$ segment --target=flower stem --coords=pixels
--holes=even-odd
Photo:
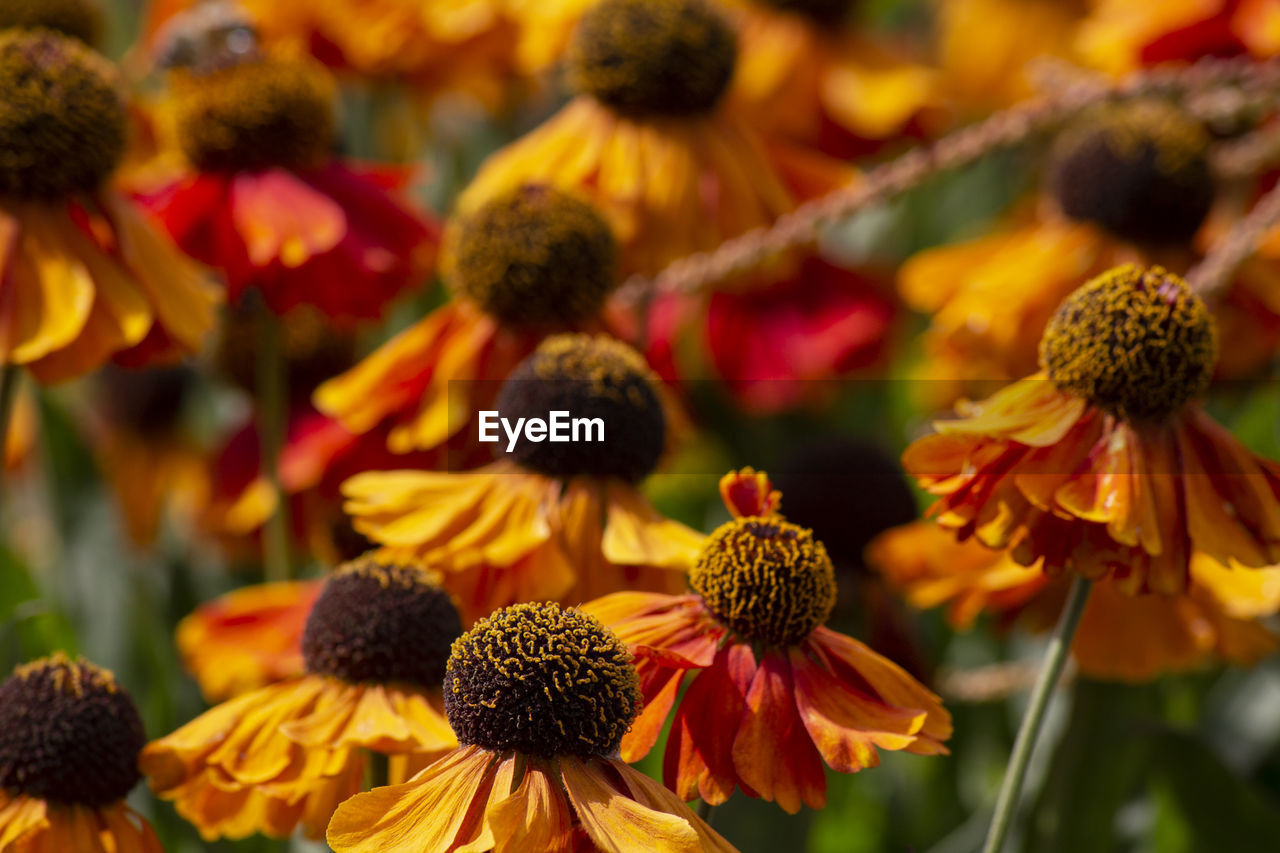
[[[264,569],[267,581],[283,581],[291,578],[289,533],[290,529],[289,504],[280,480],[279,463],[285,437],[287,408],[285,365],[281,347],[281,331],[279,319],[261,301],[258,305],[258,354],[255,377],[262,472],[267,479],[276,500],[275,508],[266,522],[263,533]]]
[[[20,378],[19,368],[16,364],[7,363],[0,366],[0,499],[3,499],[3,472],[9,432],[16,402],[16,394]]]
[[[368,791],[378,787],[383,787],[390,784],[390,767],[388,755],[374,750],[366,750],[366,758],[364,786],[364,790]]]
[[[1077,574],[1072,584],[1066,604],[1053,633],[1043,664],[1030,698],[1030,702],[1018,732],[1006,771],[982,853],[1000,853],[1013,820],[1030,760],[1040,732],[1051,695],[1057,684],[1069,655],[1071,643],[1090,593],[1092,582]]]
[[[704,800],[699,800],[696,812],[698,816],[706,823],[710,825],[715,806]]]

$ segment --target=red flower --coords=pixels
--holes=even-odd
[[[404,174],[385,169],[358,168],[334,161],[315,169],[196,173],[180,179],[142,200],[160,217],[178,244],[190,255],[226,273],[231,301],[238,301],[249,288],[259,289],[273,313],[283,313],[301,304],[313,304],[331,318],[345,320],[381,318],[385,305],[404,289],[422,280],[432,266],[438,234],[437,228],[408,209],[389,192],[404,184]]]

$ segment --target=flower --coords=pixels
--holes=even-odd
[[[1125,594],[1113,579],[1095,583],[1071,647],[1080,673],[1092,678],[1142,682],[1166,673],[1198,668],[1216,660],[1249,666],[1280,647],[1280,640],[1258,618],[1280,610],[1280,568],[1246,572],[1227,568],[1202,555],[1192,559],[1188,591],[1175,597],[1152,595],[1135,597]],[[1005,552],[989,549],[974,541],[959,542],[934,523],[917,522],[886,532],[871,545],[868,559],[915,607],[926,608],[947,605],[947,620],[955,630],[968,630],[981,612],[992,613],[1002,627],[1018,622],[1039,633],[1051,629],[1066,598],[1067,579],[1047,577],[1036,564],[1028,568],[1013,561]]]
[[[266,583],[242,588],[201,605],[178,624],[175,640],[185,666],[195,677],[205,698],[212,702],[219,702],[273,683],[303,675],[306,671],[302,648],[302,638],[310,612],[325,586],[323,580]]]
[[[766,142],[730,110],[717,108],[731,81],[738,52],[735,34],[728,20],[705,0],[604,0],[585,12],[569,49],[569,78],[576,95],[562,110],[534,131],[490,157],[457,202],[464,214],[527,182],[544,182],[585,194],[610,221],[622,249],[621,275],[654,272],[679,257],[709,249],[752,228],[769,225],[800,202],[849,182],[853,173],[846,167],[813,154]]]
[[[669,425],[658,381],[636,351],[613,339],[580,335],[558,335],[547,338],[503,383],[494,408],[512,425],[521,417],[548,420],[552,411],[566,411],[576,418],[596,418],[604,424],[600,441],[535,442],[523,437],[498,454],[498,461],[471,472],[389,471],[360,474],[343,485],[354,527],[393,554],[413,555],[442,570],[446,586],[458,596],[466,619],[517,601],[552,599],[571,602],[623,588],[669,588],[677,586],[701,543],[701,535],[658,514],[636,487],[654,469],[665,446]]]
[[[1205,305],[1180,278],[1159,267],[1121,266],[1086,283],[1065,300],[1047,327],[1041,346],[1042,372],[1012,384],[985,401],[959,406],[960,418],[935,424],[937,433],[915,441],[903,455],[904,467],[939,499],[932,510],[938,521],[962,540],[973,538],[990,548],[1005,549],[1022,566],[1041,562],[1046,574],[1077,572],[1091,579],[1111,578],[1126,595],[1152,591],[1174,596],[1187,590],[1191,560],[1200,553],[1225,566],[1265,567],[1280,561],[1280,465],[1255,457],[1193,402],[1208,386],[1217,348],[1215,325]]]
[[[939,6],[938,43],[939,83],[950,102],[962,112],[981,115],[1010,105],[1034,94],[1034,88],[1027,72],[1030,62],[1042,57],[1054,57],[1069,61],[1077,59],[1073,41],[1077,25],[1085,10],[1073,0],[942,0]]]
[[[908,305],[932,316],[924,338],[925,366],[920,372],[930,403],[947,406],[960,395],[982,390],[976,383],[1009,381],[1035,371],[1040,336],[1057,306],[1079,283],[1122,263],[1159,263],[1175,271],[1185,271],[1197,258],[1190,248],[1210,210],[1214,192],[1208,157],[1210,136],[1199,123],[1175,107],[1162,102],[1142,101],[1120,108],[1103,108],[1059,135],[1050,157],[1039,206],[1022,214],[1020,223],[969,242],[928,250],[907,261],[899,275],[900,292]],[[1233,281],[1230,298],[1242,298],[1265,287],[1242,278]]]
[[[730,6],[739,29],[740,57],[729,96],[756,127],[844,160],[873,153],[886,142],[910,134],[919,135],[938,123],[939,81],[937,72],[908,58],[903,51],[861,30],[850,21],[853,0],[735,0]]]
[[[390,300],[428,275],[435,260],[436,228],[392,195],[406,179],[393,171],[353,166],[333,156],[335,83],[318,63],[252,57],[210,69],[176,69],[171,72],[174,134],[187,163],[183,174],[140,196],[186,252],[226,274],[231,301],[238,302],[251,287],[259,291],[271,311],[280,315],[302,304],[314,305],[335,321],[379,319]]]
[[[82,43],[45,30],[0,30],[0,87],[7,95],[0,109],[0,289],[0,364],[24,365],[41,383],[59,382],[90,372],[111,358],[133,365],[196,351],[213,322],[220,292],[128,203],[106,185],[125,147],[126,114],[114,67]]]
[[[324,3],[307,3],[296,0],[237,0],[263,42],[275,55],[297,58],[311,56],[344,75],[377,84],[400,83],[412,94],[428,101],[437,96],[453,92],[464,92],[492,106],[500,105],[518,75],[513,55],[516,32],[498,0],[459,3],[446,0],[330,0]],[[201,7],[195,0],[158,0],[152,4],[145,28],[155,42],[171,39],[178,14]]]
[[[457,611],[428,571],[416,566],[387,564],[368,557],[348,564],[332,574],[310,612],[301,644],[306,675],[249,692],[213,708],[170,735],[146,745],[139,764],[159,796],[176,801],[177,811],[199,828],[205,839],[245,837],[255,832],[285,838],[301,825],[308,837],[319,837],[337,805],[362,789],[367,752],[390,756],[389,773],[399,780],[428,757],[457,745],[440,709],[440,684],[450,643],[462,632]]]
[[[452,221],[446,232],[443,271],[455,298],[382,346],[353,369],[321,386],[315,394],[315,405],[355,435],[385,428],[387,447],[394,453],[447,449],[463,458],[450,460],[456,468],[471,464],[479,446],[475,439],[478,411],[491,409],[498,384],[550,333],[568,331],[601,331],[604,302],[617,283],[617,246],[606,222],[594,208],[573,195],[539,184],[528,184],[494,198],[474,212]]]
[[[753,412],[773,412],[826,401],[837,389],[836,380],[883,367],[892,328],[899,312],[889,284],[870,272],[844,268],[816,256],[807,256],[787,265],[789,269],[733,282],[700,296],[659,295],[649,319],[649,344],[645,354],[666,379],[705,375],[697,359],[702,355],[686,344],[697,326],[706,358],[741,407]]]
[[[137,769],[138,754],[145,742],[144,728],[133,700],[109,672],[84,661],[58,653],[21,666],[0,687],[0,849],[17,853],[163,853],[160,843],[144,818],[125,803],[125,797],[142,776]]]
[[[194,522],[204,509],[210,493],[203,448],[184,424],[184,412],[196,390],[197,376],[189,367],[177,366],[143,371],[129,371],[110,368],[98,373],[94,407],[87,415],[90,445],[105,479],[115,495],[116,506],[122,516],[126,532],[133,543],[143,548],[154,543],[164,520],[169,516],[180,522]]]
[[[926,755],[945,753],[952,722],[939,699],[899,667],[858,641],[823,627],[836,598],[833,564],[810,530],[785,521],[766,477],[750,468],[723,477],[720,490],[734,518],[710,535],[689,575],[690,594],[672,595],[620,592],[582,606],[626,641],[636,658],[645,707],[621,743],[623,759],[636,761],[652,749],[669,716],[673,722],[663,762],[665,783],[683,799],[698,797],[713,805],[726,801],[737,785],[748,795],[774,801],[793,814],[804,804],[820,809],[825,803],[824,763],[838,772],[853,772],[879,764],[878,749],[901,750]]]
[[[454,644],[447,664],[445,710],[462,746],[406,782],[358,795],[339,807],[329,827],[327,841],[337,853],[409,850],[432,853],[461,849],[477,851],[574,850],[730,851],[734,849],[670,792],[617,759],[619,743],[640,707],[636,672],[625,646],[592,616],[549,603],[513,605],[480,621]]]
[[[1280,48],[1273,26],[1266,26],[1276,13],[1271,0],[1205,0],[1198,2],[1135,4],[1121,0],[1099,0],[1078,26],[1075,42],[1082,59],[1090,65],[1112,74],[1123,74],[1141,67],[1160,63],[1193,60],[1202,56],[1225,56],[1246,53],[1262,58],[1274,56]]]

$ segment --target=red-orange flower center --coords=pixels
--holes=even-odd
[[[178,138],[184,153],[194,166],[204,171],[246,171],[272,168],[303,169],[319,166],[331,156],[335,135],[334,101],[337,93],[332,77],[320,64],[309,61],[282,61],[261,59],[243,62],[203,73],[177,69],[172,74]]]
[[[1107,412],[1129,419],[1158,420],[1173,414],[1207,387],[1217,355],[1216,327],[1208,308],[1181,278],[1159,267],[1146,269],[1131,264],[1113,269],[1082,286],[1065,300],[1047,326],[1041,342],[1041,360],[1051,380],[1064,391],[1083,398]]]
[[[569,77],[574,88],[625,114],[652,115],[693,115],[710,112],[718,102],[732,78],[737,56],[737,39],[731,24],[707,0],[603,0],[584,14],[569,50]]]
[[[1085,123],[1062,134],[1055,146],[1048,175],[1049,189],[1064,213],[1075,220],[1096,223],[1125,240],[1154,244],[1182,244],[1189,241],[1202,224],[1212,204],[1214,189],[1208,158],[1209,135],[1197,121],[1173,105],[1162,102],[1140,102],[1102,110]]]
[[[446,251],[447,278],[454,289],[506,324],[521,328],[561,327],[596,317],[618,282],[618,247],[608,223],[592,206],[558,189],[543,185],[527,185],[495,198],[449,229]]]
[[[449,594],[437,585],[432,575],[419,567],[383,564],[370,555],[341,566],[326,584],[309,615],[302,642],[304,659],[309,672],[334,676],[349,682],[402,683],[424,687],[440,686],[452,642],[462,633],[461,621]]]
[[[59,198],[75,192],[94,190],[110,175],[123,155],[126,135],[126,111],[111,64],[82,43],[46,30],[12,30],[0,33],[0,175],[0,195],[21,198]]]
[[[61,653],[20,667],[0,687],[0,789],[57,803],[100,807],[122,800],[140,779],[136,760],[146,740],[141,720],[131,697],[116,683],[111,673],[81,660],[72,660]]]
[[[833,566],[824,546],[813,537],[812,531],[787,522],[779,515],[736,518],[711,533],[689,576],[690,585],[719,622],[745,639],[773,646],[792,645],[802,640],[827,620],[835,601],[836,587]]]
[[[454,644],[446,674],[444,702],[448,719],[461,744],[475,745],[494,751],[515,750],[522,753],[550,757],[558,755],[613,756],[641,706],[637,674],[625,645],[593,617],[552,603],[530,603],[503,608],[478,623]]]

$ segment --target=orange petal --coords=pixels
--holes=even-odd
[[[447,755],[405,784],[377,788],[349,799],[336,809],[325,838],[336,853],[445,853],[473,840],[482,832],[483,810],[494,782],[494,755],[477,747],[467,746]]]
[[[585,761],[576,757],[562,756],[559,760],[564,785],[581,825],[598,848],[605,853],[631,853],[638,850],[654,851],[658,853],[697,853],[701,848],[698,832],[686,817],[644,806],[617,789],[601,772],[601,766],[612,766],[598,759]]]
[[[804,727],[797,711],[789,664],[775,652],[765,652],[747,694],[745,712],[733,744],[733,762],[740,779],[763,799],[774,801],[788,813],[795,814],[803,804],[819,809],[825,805],[825,779],[820,756]]]

